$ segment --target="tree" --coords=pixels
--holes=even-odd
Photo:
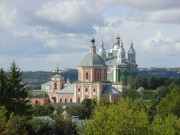
[[[15,62],[13,62],[10,68],[8,76],[8,89],[7,94],[9,94],[10,98],[9,97],[10,102],[9,100],[9,105],[7,107],[8,111],[13,112],[16,114],[28,114],[28,112],[31,106],[29,105],[28,104],[29,100],[27,99],[28,93],[25,86],[26,84],[22,82],[22,73],[18,67],[16,66]]]
[[[158,106],[158,114],[164,118],[168,116],[168,114],[172,114],[178,117],[179,119],[180,115],[180,87],[175,86],[170,92],[170,94],[167,94],[160,102]]]
[[[8,86],[7,81],[7,77],[3,69],[1,67],[0,72],[0,105],[5,105],[5,107],[8,102],[9,102],[8,99],[9,99],[8,96],[9,96],[7,92],[7,88]]]
[[[58,135],[77,135],[77,131],[76,128],[77,128],[75,123],[73,123],[71,119],[65,119],[61,117],[55,117],[55,123],[53,125],[53,129],[55,133],[53,134]]]
[[[150,134],[159,135],[163,135],[167,134],[168,135],[179,135],[180,131],[179,128],[180,130],[180,119],[179,119],[175,116],[171,114],[169,115],[164,119],[161,119],[163,118],[159,115],[155,116],[154,120],[150,127]]]
[[[71,106],[71,107],[67,109],[67,113],[71,116],[79,116],[79,118],[83,119],[87,119],[85,118],[89,119],[93,113],[96,103],[96,100],[94,99],[89,99],[87,98],[83,100],[81,104],[82,105]]]
[[[93,121],[88,124],[86,129],[85,130],[85,134],[89,135],[94,134],[102,135],[107,134],[105,135],[120,134],[125,134],[129,135],[131,134],[135,135],[144,134],[148,132],[148,126],[149,124],[147,116],[144,110],[139,108],[138,106],[134,106],[136,105],[131,101],[128,99],[124,99],[122,98],[119,104],[112,104],[108,107],[104,106],[98,106],[95,110],[93,118]]]
[[[32,107],[32,112],[33,114],[31,115],[36,116],[47,116],[51,115],[54,111],[54,107],[51,105],[35,105],[33,106]]]
[[[82,118],[85,119],[85,118],[89,119],[93,113],[96,103],[95,99],[89,99],[87,98],[83,100],[81,104],[82,106]]]
[[[128,90],[123,90],[123,97],[125,98],[129,97],[128,98],[134,99],[132,100],[140,98],[141,96],[139,92],[135,90],[130,90],[132,89]]]
[[[9,118],[7,117],[8,113],[5,107],[4,106],[0,106],[0,134],[3,135],[25,135],[27,133],[26,130],[27,126],[28,126],[26,117],[15,116],[14,113],[11,113]]]

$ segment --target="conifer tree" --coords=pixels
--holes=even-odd
[[[10,97],[10,101],[12,101],[8,103],[11,103],[7,106],[10,107],[7,109],[11,112],[14,112],[16,114],[27,114],[29,109],[30,109],[30,105],[28,105],[29,100],[27,99],[28,93],[25,86],[26,84],[22,82],[22,73],[18,67],[16,66],[15,62],[13,62],[10,68],[8,76],[8,90],[7,94],[8,93]]]
[[[0,72],[0,106],[3,105],[7,106],[5,105],[8,101],[7,86],[8,86],[7,83],[7,77],[5,72],[1,67]]]

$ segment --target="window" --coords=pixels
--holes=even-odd
[[[70,99],[70,103],[72,103],[72,99]]]
[[[78,103],[80,103],[80,98],[78,98]]]
[[[96,92],[96,89],[92,90],[95,92]]]
[[[60,103],[62,103],[62,98],[60,98]]]
[[[78,88],[78,92],[80,92],[80,88]]]
[[[86,73],[86,79],[88,79],[88,73]]]
[[[65,97],[65,103],[67,103],[67,99]]]
[[[85,92],[88,92],[88,89],[86,87]]]
[[[57,83],[54,83],[54,90],[57,90]]]
[[[36,99],[35,104],[38,104],[38,101]]]

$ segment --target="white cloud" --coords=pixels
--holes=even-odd
[[[166,23],[176,23],[180,24],[180,8],[178,9],[162,10],[161,11],[151,12],[148,17],[148,20],[153,21],[151,22]]]
[[[35,13],[35,15],[37,15],[39,17],[49,20],[49,21],[59,23],[59,25],[64,25],[64,27],[72,28],[76,27],[74,28],[82,29],[86,27],[90,27],[92,29],[94,25],[103,25],[102,9],[100,8],[96,8],[96,5],[93,4],[93,2],[89,2],[83,1],[74,0],[72,1],[61,1],[57,2],[51,1],[43,4]],[[90,4],[92,5],[89,5]]]
[[[161,32],[156,32],[156,34],[151,38],[149,38],[143,41],[143,49],[145,53],[153,55],[153,57],[159,57],[164,56],[168,58],[168,57],[173,56],[179,56],[180,48],[180,42],[178,42],[174,40],[169,38],[162,35]]]

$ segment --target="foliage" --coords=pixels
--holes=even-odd
[[[104,106],[100,106],[95,109],[95,113],[92,122],[90,122],[85,130],[85,134],[92,135],[90,134],[101,135],[122,134],[144,134],[148,129],[148,121],[147,116],[144,110],[139,108],[137,105],[136,107],[134,103],[128,99],[124,99],[122,98],[119,104],[112,104],[108,107]]]
[[[27,118],[23,116],[19,117],[21,116],[15,116],[14,113],[11,113],[9,118],[7,118],[7,113],[8,113],[4,106],[0,106],[0,132],[1,135],[23,135],[27,133],[26,130],[28,124],[27,123]]]
[[[4,70],[1,68],[0,71],[0,105],[4,105],[7,106],[8,101],[10,98],[9,97],[8,90],[7,77]]]
[[[69,119],[64,119],[61,117],[56,117],[55,119],[55,123],[53,124],[53,128],[55,132],[55,135],[77,135],[76,124],[71,121],[73,120]]]
[[[173,88],[170,92],[170,94],[167,94],[160,102],[158,106],[158,114],[164,118],[168,116],[168,114],[172,114],[178,117],[179,119],[180,115],[180,87],[177,87],[177,86]]]
[[[29,109],[32,107],[28,104],[29,102],[29,100],[27,100],[28,93],[25,87],[26,84],[22,82],[22,78],[21,77],[22,73],[18,67],[16,65],[14,61],[11,65],[9,72],[6,75],[5,72],[4,73],[3,69],[0,69],[0,105],[4,105],[6,108],[9,114],[13,112],[15,114],[23,115],[30,114]]]
[[[48,116],[54,112],[54,107],[51,105],[34,105],[32,108],[32,110],[33,114],[31,115],[36,116]]]
[[[162,78],[156,77],[158,78],[152,77],[147,78],[143,77],[136,77],[138,78],[134,78],[131,83],[131,88],[134,89],[138,89],[139,87],[143,87],[144,89],[153,90],[154,90],[161,86],[170,86],[171,84],[180,86],[180,78]]]
[[[41,135],[45,134],[49,135],[53,135],[53,131],[54,132],[52,127],[52,123],[50,121],[46,120],[42,120],[37,118],[34,118],[30,120],[29,123],[28,131],[30,135]]]
[[[179,135],[180,133],[180,119],[179,119],[175,116],[171,114],[169,115],[164,119],[162,119],[162,117],[158,115],[155,118],[153,122],[150,127],[151,130],[150,131],[151,134],[158,135]]]
[[[82,105],[71,106],[71,107],[67,109],[67,113],[71,116],[79,116],[80,119],[87,119],[85,118],[89,119],[93,113],[95,105],[96,105],[96,100],[94,99],[89,99],[87,98],[83,100],[81,104]]]
[[[123,96],[124,98],[129,97],[129,98],[135,100],[133,99],[137,99],[141,97],[140,93],[138,91],[130,89],[131,90],[123,90]]]

